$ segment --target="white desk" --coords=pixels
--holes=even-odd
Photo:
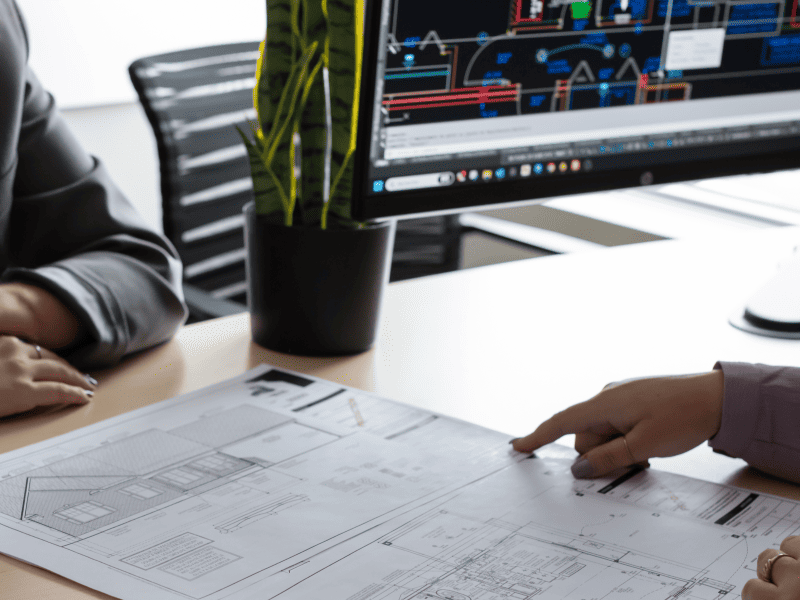
[[[800,366],[800,342],[758,337],[730,327],[728,318],[800,243],[800,228],[783,228],[701,241],[662,241],[570,255],[547,257],[433,277],[392,286],[385,308],[387,315],[374,356],[374,389],[380,393],[516,435],[526,434],[554,412],[595,395],[607,382],[639,376],[709,371],[717,360],[755,362]],[[699,451],[705,460],[688,461],[677,458],[653,464],[711,480],[719,476],[718,469],[738,461],[715,455],[704,445]]]
[[[96,374],[101,384],[93,402],[85,408],[0,421],[0,453],[229,378],[261,362],[306,372],[485,425],[515,436],[527,433],[551,414],[596,393],[607,382],[634,376],[705,371],[719,359],[800,366],[800,342],[756,337],[730,327],[726,318],[764,280],[800,240],[800,229],[772,229],[757,233],[700,242],[668,241],[510,263],[394,284],[388,288],[379,342],[372,351],[353,357],[319,359],[286,355],[264,350],[250,342],[247,314],[187,327],[170,343],[129,359],[114,369]],[[725,482],[800,499],[800,487],[761,476],[738,460],[716,455],[705,445],[680,457],[652,461],[655,467],[719,482]],[[69,599],[106,597],[43,570],[0,556],[0,599]]]

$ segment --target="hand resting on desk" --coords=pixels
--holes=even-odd
[[[78,320],[67,308],[50,293],[35,286],[19,283],[0,284],[0,417],[48,405],[86,404],[93,393],[94,385],[90,379],[48,348],[58,349],[72,344],[80,334]]]
[[[76,404],[87,404],[95,386],[83,375],[66,361],[44,347],[37,350],[36,346],[11,336],[0,336],[0,417],[30,410],[40,406]]]

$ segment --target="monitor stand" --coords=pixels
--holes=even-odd
[[[752,333],[764,336],[787,339],[800,339],[800,253],[796,249],[793,257],[781,266],[775,276],[753,295],[741,310],[734,314],[729,320],[734,327]]]

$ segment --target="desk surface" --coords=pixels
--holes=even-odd
[[[101,383],[93,402],[85,407],[0,420],[0,453],[43,440],[133,409],[222,381],[264,362],[318,376],[484,425],[515,436],[525,434],[554,412],[594,395],[606,382],[637,376],[706,371],[718,360],[754,362],[800,366],[800,342],[757,337],[731,328],[726,320],[800,242],[800,228],[787,228],[703,241],[668,241],[521,261],[393,284],[387,289],[379,341],[373,350],[354,357],[332,358],[297,357],[268,351],[250,342],[247,314],[185,327],[170,343],[130,358],[114,369],[94,374]],[[679,457],[651,461],[656,468],[800,499],[799,487],[759,475],[741,461],[716,455],[705,445]],[[104,598],[108,597],[21,562],[0,556],[0,598]]]

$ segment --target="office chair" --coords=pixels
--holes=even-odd
[[[248,122],[257,119],[252,100],[255,67],[258,56],[258,41],[190,49],[141,58],[130,64],[129,75],[155,135],[159,154],[164,232],[176,247],[184,263],[184,288],[192,322],[246,311],[246,281],[242,206],[253,198],[248,158],[235,126],[250,132]],[[398,224],[391,276],[392,281],[453,270],[458,267],[460,227],[456,217],[439,217],[402,221]]]

